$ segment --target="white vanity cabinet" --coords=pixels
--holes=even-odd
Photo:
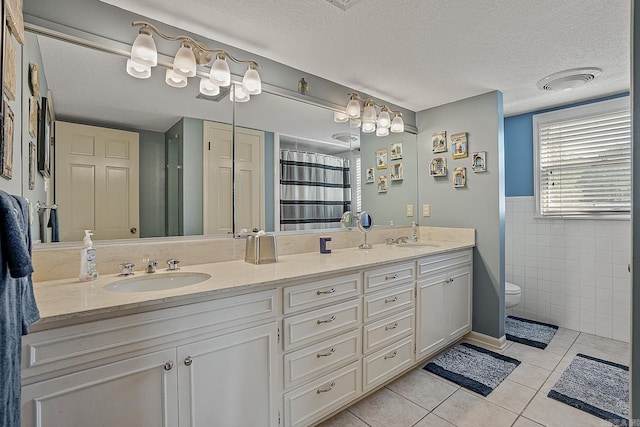
[[[125,426],[232,426],[243,425],[276,427],[278,423],[277,381],[274,377],[278,371],[277,328],[278,303],[277,289],[253,293],[36,332],[23,338],[22,426],[82,426],[86,425]]]
[[[432,354],[471,331],[472,323],[472,249],[467,249],[462,251],[426,257],[417,261],[418,268],[416,320],[417,339],[416,359],[420,360]]]

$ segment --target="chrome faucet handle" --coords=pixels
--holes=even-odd
[[[132,270],[135,266],[135,264],[131,263],[123,263],[118,265],[118,267],[122,270],[120,274],[122,276],[129,276],[134,274]]]
[[[409,238],[407,237],[409,236],[401,236],[396,239],[396,243],[407,243]]]
[[[395,243],[395,239],[391,238],[387,238],[385,239],[386,245],[393,245]]]
[[[171,259],[167,261],[168,267],[168,271],[176,271],[180,269],[177,264],[181,261],[175,259]]]
[[[158,261],[156,260],[149,260],[147,263],[145,270],[148,273],[155,273],[158,266]]]

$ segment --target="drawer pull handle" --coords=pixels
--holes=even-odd
[[[391,280],[396,279],[398,278],[398,274],[397,273],[390,276],[385,276],[385,280]]]
[[[397,351],[394,351],[393,353],[389,355],[385,355],[384,357],[385,361],[387,359],[391,359],[396,357],[397,355]]]
[[[173,361],[166,361],[163,367],[165,371],[169,371],[172,370],[174,363]]]
[[[322,291],[318,290],[317,293],[317,295],[328,294],[332,294],[336,292],[336,288],[331,288],[330,290]]]
[[[331,348],[327,353],[319,353],[317,354],[317,358],[330,356],[331,355],[334,353],[335,353],[335,348]]]
[[[335,315],[332,315],[329,319],[325,320],[317,320],[317,324],[319,325],[323,323],[329,323],[337,319]]]
[[[319,389],[317,390],[317,394],[328,392],[332,390],[335,386],[336,384],[334,380],[328,387],[328,388],[323,389]]]
[[[398,327],[398,323],[397,322],[395,323],[391,326],[388,326],[390,325],[385,326],[385,330],[392,330],[397,328]]]
[[[398,301],[398,297],[396,296],[392,297],[394,298],[389,298],[385,299],[384,303],[390,303]]]

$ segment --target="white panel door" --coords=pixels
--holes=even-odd
[[[236,230],[245,228],[249,230],[256,229],[260,230],[264,229],[264,174],[263,170],[264,158],[264,132],[236,127],[235,155],[236,173],[236,190],[235,194],[236,210]]]
[[[94,231],[96,239],[115,239],[139,237],[139,134],[132,132],[56,121],[56,201],[58,208],[61,241],[75,241],[82,240],[86,228]]]

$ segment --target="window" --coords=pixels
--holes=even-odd
[[[355,212],[361,212],[362,202],[362,187],[361,164],[361,156],[357,155],[355,158],[356,174],[356,198],[355,196],[356,203],[355,208]]]
[[[536,202],[538,215],[546,216],[578,216],[629,215],[631,199],[631,137],[629,97],[624,97],[611,100],[534,115],[533,119],[535,166]]]

